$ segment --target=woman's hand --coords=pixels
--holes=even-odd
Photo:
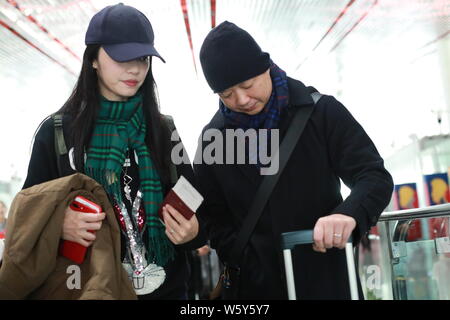
[[[101,229],[102,222],[106,215],[104,212],[98,213],[87,213],[83,212],[75,211],[68,207],[65,212],[65,216],[63,224],[63,228],[62,239],[67,240],[78,243],[88,248],[96,238],[95,233],[87,231],[89,230],[95,231]]]
[[[190,220],[186,220],[183,215],[171,206],[166,204],[162,209],[163,211],[164,222],[166,227],[166,234],[172,243],[179,245],[189,242],[197,236],[199,230],[199,226],[198,221],[195,215],[192,216]]]
[[[319,219],[316,224],[314,230],[314,240],[313,249],[318,252],[325,253],[327,248],[328,249],[335,247],[342,249],[344,248],[349,238],[356,226],[356,222],[354,218],[343,214],[331,214],[333,215],[326,216]]]

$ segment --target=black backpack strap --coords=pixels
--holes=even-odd
[[[253,201],[248,214],[244,221],[231,251],[230,260],[228,266],[232,268],[239,269],[238,265],[242,254],[265,207],[267,202],[285,167],[313,111],[315,105],[322,95],[315,91],[311,96],[314,101],[314,105],[299,108],[292,121],[278,151],[280,164],[278,172],[274,175],[265,176],[258,188],[256,195]]]
[[[172,161],[169,161],[170,180],[172,185],[176,184],[176,183],[178,180],[178,175],[177,170],[175,164],[174,165]],[[170,134],[172,134],[172,132],[176,130],[176,129],[173,118],[170,116],[166,115],[162,115],[162,117],[166,125],[169,130]]]
[[[62,174],[61,157],[67,154],[68,153],[64,137],[63,128],[63,115],[61,114],[55,113],[50,116],[53,120],[54,126],[54,140],[58,171],[59,175],[62,176]]]

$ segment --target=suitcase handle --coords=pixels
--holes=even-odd
[[[300,230],[302,231],[297,231],[282,233],[281,236],[282,249],[292,249],[297,245],[306,244],[310,244],[314,243],[313,234],[314,230]],[[347,242],[352,242],[352,236],[350,236]]]
[[[296,300],[296,295],[291,251],[296,245],[305,244],[310,244],[314,243],[313,234],[314,230],[303,230],[299,231],[287,232],[281,234],[281,242],[284,258],[288,295],[290,300]],[[353,250],[352,236],[350,235],[346,245],[345,251],[346,255],[348,276],[349,278],[349,284],[352,300],[358,300],[359,296],[357,284],[357,278]]]

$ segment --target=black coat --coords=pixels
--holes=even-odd
[[[378,218],[389,202],[393,187],[392,178],[383,166],[383,161],[369,137],[344,106],[331,96],[324,95],[318,102],[267,204],[244,252],[241,265],[240,299],[287,299],[282,252],[280,246],[280,233],[308,229],[313,229],[318,218],[339,212],[352,217],[358,222],[353,235],[355,243],[376,223]],[[194,160],[194,169],[200,188],[206,199],[203,217],[212,246],[216,249],[222,262],[227,262],[236,236],[248,212],[257,189],[263,177],[254,165],[197,164]],[[314,252],[311,245],[295,247],[293,255],[297,297],[305,299],[346,299],[350,297],[344,249],[328,249],[326,254]],[[300,81],[289,79],[289,107],[280,120],[280,144],[296,110],[313,103],[310,93],[314,89],[305,87]],[[351,189],[351,193],[345,201],[341,198],[339,177]],[[224,131],[224,121],[215,121],[221,117],[215,117],[203,130],[214,128]]]
[[[68,155],[62,156],[61,162],[62,174],[58,173],[57,160],[54,142],[54,127],[52,118],[48,118],[42,124],[36,134],[26,180],[24,184],[23,188],[27,188],[37,184],[75,173],[76,171],[71,167]],[[186,244],[175,246],[177,253],[175,259],[170,262],[164,267],[166,274],[166,280],[160,287],[149,295],[139,296],[140,299],[178,299],[187,298],[187,294],[190,271],[190,265],[188,259],[191,250],[194,250],[206,244],[206,239],[204,234],[200,229],[199,236]],[[130,155],[131,163],[128,174],[133,178],[131,185],[132,193],[133,199],[139,187],[139,181],[138,166],[135,161],[133,155]],[[194,175],[191,164],[182,164],[176,166],[178,176],[182,175],[195,186],[196,184]],[[72,149],[73,145],[72,136],[69,130],[71,118],[68,116],[64,116],[63,121],[64,135],[68,150]],[[163,184],[163,190],[164,196],[168,192],[173,185],[167,185]],[[124,235],[121,235],[122,243],[122,260],[125,254]],[[132,210],[127,202],[126,203],[128,210]],[[148,233],[144,232],[144,239]]]

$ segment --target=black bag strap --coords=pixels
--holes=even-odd
[[[265,176],[257,190],[256,195],[253,201],[248,214],[244,221],[235,241],[235,243],[231,251],[230,260],[226,266],[238,269],[239,262],[244,249],[248,242],[268,200],[284,169],[313,111],[314,105],[305,107],[301,107],[295,115],[291,123],[278,151],[280,161],[278,172],[274,175]],[[315,105],[322,95],[318,92],[313,92],[311,95]]]
[[[54,126],[54,140],[56,156],[58,171],[59,175],[62,175],[61,158],[62,156],[67,154],[68,153],[64,137],[63,130],[63,114],[54,113],[50,116],[53,120]]]

